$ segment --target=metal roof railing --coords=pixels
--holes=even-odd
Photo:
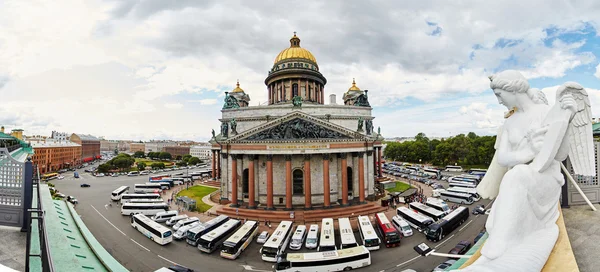
[[[48,236],[45,225],[45,213],[42,206],[41,195],[39,185],[39,169],[35,167],[36,170],[33,176],[33,184],[35,195],[35,201],[32,201],[32,208],[27,211],[29,213],[27,225],[30,227],[27,232],[26,249],[26,271],[36,271],[36,268],[32,269],[30,265],[41,265],[41,271],[46,272],[55,272],[49,248]],[[32,234],[39,236],[37,237],[33,237],[36,243],[32,245]],[[37,223],[37,225],[33,224],[34,219]],[[34,259],[34,263],[32,263],[32,259]],[[39,258],[39,261],[34,258]]]

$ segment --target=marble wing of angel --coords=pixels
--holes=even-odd
[[[562,161],[569,156],[575,174],[585,176],[596,176],[592,128],[591,108],[588,94],[582,86],[573,82],[567,82],[558,88],[556,95],[556,103],[551,109],[544,122],[549,128],[546,134],[542,148],[531,164],[540,172],[546,170],[553,160]],[[481,197],[490,199],[495,198],[498,194],[501,180],[508,169],[497,163],[497,152],[496,151],[486,174],[478,186],[477,191]],[[570,99],[576,103],[574,112],[566,110],[567,105],[565,101]],[[497,150],[502,134],[501,127],[497,136],[495,147]]]

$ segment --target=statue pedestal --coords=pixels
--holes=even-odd
[[[542,270],[542,272],[552,272],[556,271],[567,272],[578,272],[579,270],[575,257],[573,253],[566,229],[563,218],[562,211],[559,207],[560,215],[557,221],[557,225],[559,229],[559,235],[547,261]],[[481,256],[480,251],[481,247],[459,268],[465,268],[473,263]]]

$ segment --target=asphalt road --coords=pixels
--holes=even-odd
[[[62,180],[52,180],[58,190],[67,195],[74,195],[80,201],[76,208],[87,226],[101,244],[120,262],[131,271],[153,271],[161,267],[176,263],[200,271],[272,271],[271,263],[263,262],[258,252],[261,246],[253,242],[237,260],[233,261],[221,258],[217,252],[209,255],[200,252],[197,248],[189,246],[183,241],[174,241],[166,246],[161,246],[153,242],[131,227],[129,217],[122,216],[117,205],[105,207],[110,200],[110,194],[113,190],[122,185],[127,185],[133,188],[133,184],[146,182],[149,176],[129,177],[125,176],[96,178],[78,168],[81,178],[75,179],[71,171],[64,174],[66,178]],[[392,248],[383,248],[372,253],[372,265],[360,271],[401,271],[409,268],[418,271],[429,271],[447,259],[433,256],[423,257],[417,254],[412,248],[416,245],[426,241],[424,235],[417,232],[411,237],[403,238],[400,247]],[[446,253],[461,240],[473,240],[483,227],[488,216],[484,215],[471,215],[465,224],[446,238],[437,243],[427,242],[429,246],[442,253]],[[471,208],[479,204],[489,205],[489,201],[483,200],[468,206]],[[89,183],[91,188],[80,188],[81,183]]]

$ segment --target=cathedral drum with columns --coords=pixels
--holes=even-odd
[[[212,167],[213,178],[220,180],[222,201],[230,201],[234,207],[290,210],[296,208],[313,209],[364,203],[375,195],[375,180],[381,176],[382,138],[378,131],[374,131],[372,109],[368,100],[367,90],[361,91],[353,80],[351,88],[343,95],[344,105],[324,104],[326,79],[320,72],[316,59],[310,51],[300,47],[300,40],[295,34],[290,40],[290,46],[279,53],[265,81],[268,97],[268,104],[257,106],[249,106],[250,97],[240,86],[239,82],[234,90],[225,93],[225,100],[222,111],[220,132],[211,139],[213,156]]]

